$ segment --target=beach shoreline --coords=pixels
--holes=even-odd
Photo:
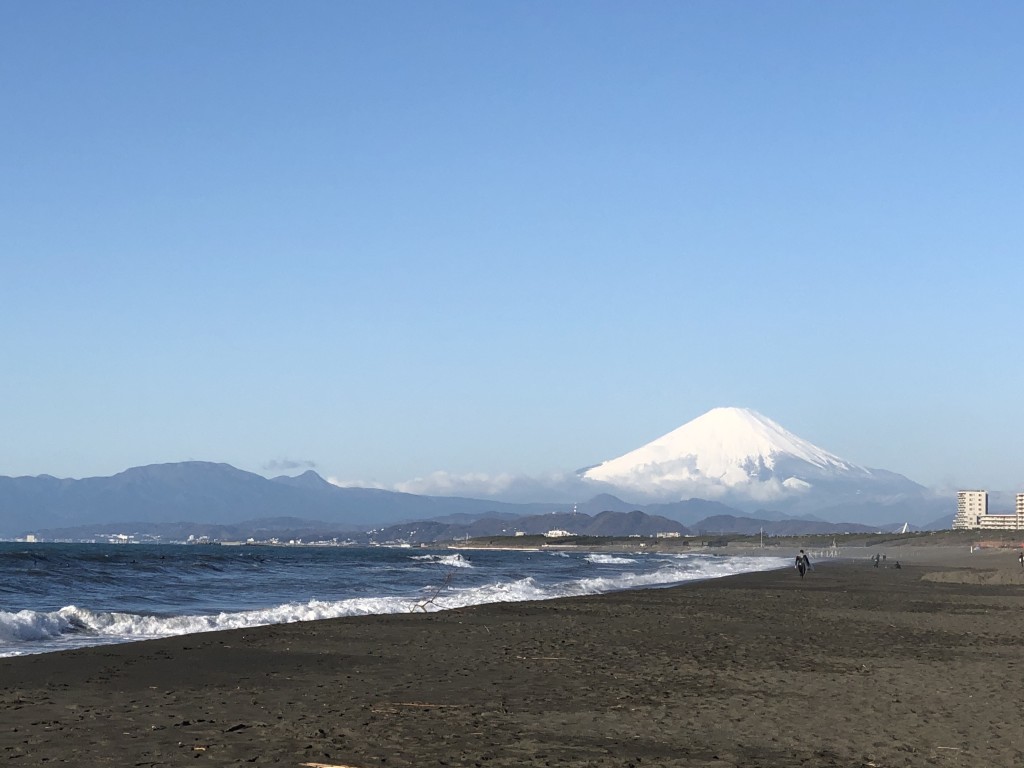
[[[1020,678],[1024,574],[1012,551],[920,550],[911,556],[901,552],[879,568],[860,558],[826,563],[801,580],[793,569],[739,575],[684,585],[537,602],[488,604],[438,613],[356,617],[218,632],[0,660],[0,755],[14,765],[190,765],[497,766],[833,766],[1020,765],[1024,759],[1024,706],[1007,685]]]

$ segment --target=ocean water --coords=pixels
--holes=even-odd
[[[442,610],[484,603],[538,600],[659,586],[790,566],[789,558],[646,553],[595,554],[580,551],[434,550],[403,548],[298,547],[179,545],[0,543],[0,656],[13,656],[208,631],[356,615]]]

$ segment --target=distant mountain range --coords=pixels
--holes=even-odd
[[[0,477],[0,535],[10,537],[42,530],[81,534],[99,527],[131,523],[138,531],[193,532],[219,527],[222,532],[298,530],[353,534],[400,523],[432,520],[462,534],[478,520],[511,521],[543,517],[545,530],[557,528],[562,515],[577,513],[632,512],[639,508],[608,495],[598,496],[583,504],[559,503],[516,504],[454,497],[433,497],[362,488],[342,488],[327,482],[312,470],[296,477],[267,478],[223,464],[192,462],[135,467],[113,476],[77,480],[49,477]],[[693,520],[709,512],[737,512],[723,505],[698,500],[663,506],[665,514]],[[652,517],[649,525],[662,531],[677,530],[668,517]],[[537,526],[528,523],[519,529],[542,533]],[[496,533],[492,525],[487,534]]]
[[[604,493],[578,504],[556,503],[517,504],[453,497],[433,497],[362,488],[341,488],[327,482],[311,470],[297,477],[266,478],[221,463],[187,462],[133,468],[114,476],[75,480],[50,477],[0,477],[0,536],[11,538],[36,533],[65,538],[89,538],[99,533],[139,532],[179,539],[195,534],[224,539],[266,538],[272,536],[313,538],[343,536],[357,539],[373,529],[378,539],[435,540],[507,532],[542,533],[556,528],[589,535],[650,535],[661,532],[780,532],[877,531],[878,526],[810,519],[801,520],[776,512],[761,512],[753,516],[721,503],[702,499],[638,505]],[[888,526],[899,524],[897,517]]]
[[[0,477],[0,535],[8,536],[45,528],[64,528],[97,523],[133,522],[140,523],[164,523],[186,521],[227,524],[264,518],[293,517],[322,521],[345,530],[357,530],[404,521],[434,518],[459,513],[480,516],[487,513],[536,514],[556,508],[548,504],[515,504],[469,499],[422,496],[365,488],[341,488],[327,482],[311,470],[299,476],[269,479],[225,464],[193,461],[135,467],[113,476],[78,479],[60,479],[46,475],[35,477]]]
[[[621,456],[579,471],[569,484],[550,488],[550,501],[514,502],[507,500],[409,494],[376,489],[334,486],[313,472],[270,479],[223,464],[196,461],[135,467],[110,477],[62,479],[46,475],[34,477],[0,477],[0,536],[20,536],[29,532],[127,523],[142,526],[182,523],[229,526],[279,519],[302,520],[315,528],[353,532],[430,520],[437,531],[446,526],[481,529],[481,521],[518,521],[521,530],[535,516],[546,516],[549,528],[558,528],[557,515],[575,512],[595,519],[585,526],[612,525],[601,513],[617,513],[629,523],[615,534],[645,533],[651,527],[670,532],[669,521],[689,526],[715,519],[729,530],[743,529],[750,518],[780,528],[831,526],[830,530],[880,529],[908,523],[921,528],[947,527],[955,503],[894,472],[858,466],[802,439],[761,414],[745,408],[716,408],[651,442]],[[621,516],[642,512],[645,518]]]

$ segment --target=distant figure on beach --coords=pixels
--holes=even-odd
[[[1022,567],[1024,567],[1024,550],[1022,550],[1019,555],[1018,559],[1021,566]]]
[[[876,553],[872,558],[874,567],[878,568],[880,564],[880,558],[879,554]]]
[[[899,561],[896,561],[895,564],[895,569],[901,569],[901,565]]]
[[[802,579],[805,575],[806,571],[810,569],[810,560],[806,553],[801,549],[799,553],[796,557],[796,567]]]

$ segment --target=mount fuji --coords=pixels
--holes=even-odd
[[[675,501],[690,498],[711,499],[749,510],[771,508],[802,514],[810,512],[823,517],[856,514],[858,518],[886,520],[906,517],[920,521],[935,513],[936,500],[926,488],[897,473],[856,465],[793,434],[766,416],[746,408],[718,407],[653,441],[623,455],[579,471],[580,479],[616,494],[655,501]]]

